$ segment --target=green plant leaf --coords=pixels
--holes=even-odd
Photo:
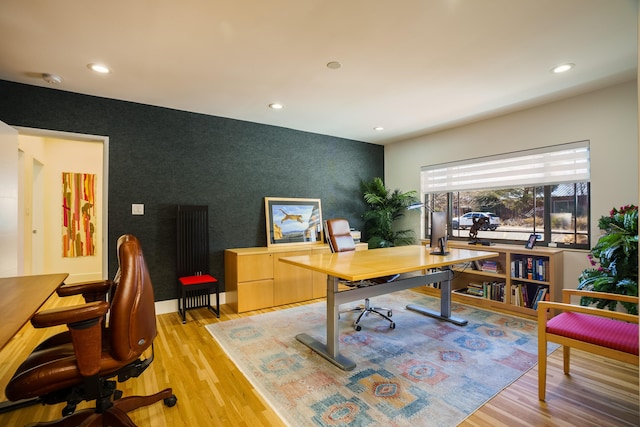
[[[397,189],[392,191],[386,188],[381,178],[377,177],[370,181],[362,181],[360,185],[363,198],[367,207],[362,216],[364,223],[363,236],[369,243],[369,247],[384,247],[411,244],[415,243],[412,230],[394,230],[394,223],[407,212],[407,207],[418,202],[417,192],[411,191],[404,193]]]
[[[610,215],[601,217],[598,222],[599,227],[604,233],[591,251],[591,257],[599,262],[601,268],[584,270],[579,277],[578,289],[582,289],[638,296],[638,208],[632,204],[618,209],[612,209]],[[586,305],[595,304],[600,308],[607,307],[614,310],[617,306],[615,301],[587,298],[581,298],[581,304]],[[638,314],[638,304],[622,302],[621,303],[629,313]]]

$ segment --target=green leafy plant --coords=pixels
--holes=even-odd
[[[360,186],[363,198],[367,206],[363,215],[364,225],[364,233],[370,249],[415,244],[414,232],[410,230],[393,230],[393,223],[405,214],[409,205],[420,203],[415,190],[403,193],[398,190],[390,191],[384,184],[381,178],[377,177],[368,182],[362,181]]]
[[[600,218],[598,226],[604,233],[590,252],[588,256],[593,267],[583,271],[579,277],[578,289],[638,296],[638,208],[633,205],[627,205],[617,209],[612,209],[609,216],[604,216]],[[616,310],[616,301],[612,301],[594,298],[581,298],[581,305],[595,304],[599,308],[607,307],[611,310]],[[630,314],[638,314],[637,304],[620,302]]]

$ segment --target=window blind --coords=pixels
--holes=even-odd
[[[423,194],[430,193],[472,190],[494,188],[506,188],[527,186],[556,184],[572,182],[589,181],[590,173],[589,141],[578,142],[540,148],[436,165],[421,167],[421,189]]]

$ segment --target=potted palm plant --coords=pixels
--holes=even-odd
[[[638,296],[638,208],[633,205],[626,205],[618,209],[614,208],[610,212],[609,216],[601,216],[598,225],[604,234],[599,239],[588,255],[593,267],[583,271],[579,277],[578,289],[580,289]],[[615,301],[592,298],[582,298],[581,305],[595,304],[599,308],[607,307],[614,311],[617,305]],[[630,314],[638,314],[637,304],[620,302]]]
[[[363,198],[367,206],[363,215],[364,225],[364,234],[370,249],[415,244],[415,238],[413,230],[394,230],[393,226],[395,221],[402,217],[410,205],[419,203],[416,191],[402,192],[398,189],[391,191],[385,186],[381,178],[377,177],[368,182],[362,181],[360,186]]]

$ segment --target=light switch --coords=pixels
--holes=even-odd
[[[144,215],[144,204],[132,204],[132,215]]]

